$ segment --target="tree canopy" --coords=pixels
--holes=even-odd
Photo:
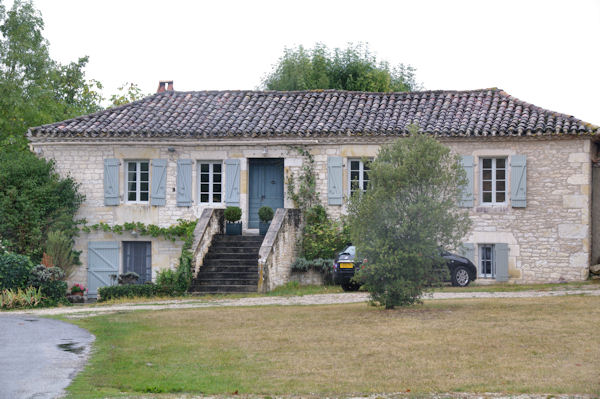
[[[408,65],[400,64],[392,67],[388,62],[378,60],[369,50],[368,46],[362,44],[354,45],[350,44],[345,49],[335,48],[331,50],[323,44],[319,44],[311,49],[305,49],[302,45],[295,48],[286,48],[283,55],[264,79],[262,83],[263,88],[270,90],[299,90],[330,89],[377,92],[408,91],[417,90],[421,87],[415,78],[415,69]]]
[[[418,133],[413,125],[410,138],[402,138],[387,146],[383,146],[374,161],[370,163],[369,178],[369,187],[364,193],[356,194],[350,199],[349,216],[351,237],[359,252],[368,259],[368,265],[358,273],[357,278],[364,282],[364,286],[370,293],[373,302],[389,308],[396,306],[412,304],[418,301],[424,288],[443,277],[440,273],[447,273],[441,253],[441,248],[448,249],[458,248],[470,225],[468,213],[458,208],[457,202],[466,183],[466,175],[456,155],[452,154],[449,148],[436,141],[433,137]]]
[[[66,119],[102,109],[100,103],[102,98],[98,91],[102,86],[98,81],[86,80],[84,70],[89,57],[82,57],[75,61],[65,65],[53,60],[49,54],[49,44],[42,34],[44,26],[43,19],[30,0],[15,0],[11,9],[7,11],[0,1],[0,143],[12,137],[9,141],[25,147],[25,133],[29,127],[36,126]]]

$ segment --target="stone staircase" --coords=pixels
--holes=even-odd
[[[193,280],[190,292],[196,294],[219,294],[249,292],[257,292],[258,286],[258,253],[264,237],[259,235],[239,235],[235,236],[221,235],[215,235],[209,249],[204,258],[203,263],[199,270],[197,277]]]

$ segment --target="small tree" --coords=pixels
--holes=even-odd
[[[376,159],[372,162],[369,174],[370,184],[369,189],[361,195],[356,195],[350,200],[349,213],[350,230],[353,242],[368,259],[368,266],[357,275],[371,295],[371,303],[381,305],[387,309],[417,303],[425,288],[439,277],[439,265],[444,264],[439,248],[457,248],[470,227],[469,215],[457,207],[457,201],[466,182],[465,172],[460,165],[458,157],[432,137],[418,133],[418,127],[410,126],[411,137],[399,139],[391,145],[382,147]]]

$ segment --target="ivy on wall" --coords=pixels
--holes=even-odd
[[[110,225],[103,222],[91,225],[85,225],[79,229],[87,233],[100,230],[106,232],[110,232],[121,235],[125,232],[134,233],[141,236],[161,237],[167,240],[175,241],[178,239],[187,241],[191,235],[193,240],[193,233],[196,225],[196,221],[191,221],[182,219],[178,219],[178,224],[172,225],[168,227],[162,227],[152,224],[147,225],[140,222],[128,222],[121,224]]]

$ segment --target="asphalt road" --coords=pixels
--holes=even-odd
[[[86,362],[94,336],[87,331],[76,326],[60,321],[40,318],[24,315],[14,315],[0,314],[0,399],[10,399],[31,398],[40,399],[61,397],[75,375],[82,369]]]

